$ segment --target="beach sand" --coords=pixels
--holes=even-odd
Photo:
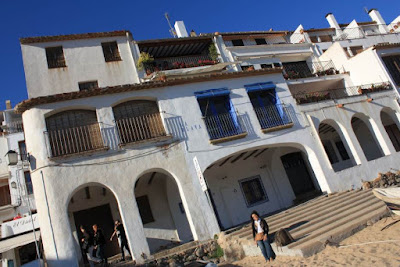
[[[375,267],[386,266],[400,266],[400,241],[396,242],[384,242],[371,244],[357,245],[361,243],[394,240],[400,240],[400,222],[397,223],[382,231],[382,228],[394,221],[391,217],[384,218],[372,225],[365,228],[352,236],[340,242],[340,246],[355,245],[347,247],[337,247],[327,246],[322,252],[307,258],[283,256],[278,256],[272,263],[266,263],[263,257],[247,257],[239,261],[228,264],[220,265],[225,267],[236,266],[361,266]],[[399,220],[400,216],[394,216],[395,220]]]

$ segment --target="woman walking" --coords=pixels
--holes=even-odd
[[[259,214],[255,211],[254,210],[251,214],[252,228],[253,236],[255,244],[259,247],[260,247],[262,253],[266,261],[268,262],[275,259],[276,256],[270,244],[270,240],[268,234],[269,230],[267,222],[263,219],[260,218]]]

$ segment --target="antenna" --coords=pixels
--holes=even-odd
[[[170,22],[170,18],[168,13],[166,11],[165,14],[164,14],[167,21],[170,29],[169,30],[170,33],[172,37],[176,38],[177,36],[175,31]]]
[[[367,7],[364,7],[364,11],[368,14],[368,10]]]

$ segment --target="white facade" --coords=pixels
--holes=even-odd
[[[361,187],[362,180],[372,180],[377,174],[398,167],[400,144],[395,142],[400,133],[397,74],[385,64],[385,56],[400,55],[399,34],[383,32],[377,36],[354,39],[350,34],[347,39],[334,42],[289,42],[294,37],[282,32],[253,32],[249,33],[217,33],[212,36],[187,38],[163,41],[133,41],[127,37],[88,38],[83,35],[60,38],[21,40],[29,99],[17,107],[23,116],[27,147],[31,157],[31,171],[46,258],[50,266],[77,266],[81,258],[77,226],[82,223],[104,223],[119,219],[123,222],[133,258],[141,263],[155,252],[174,243],[210,239],[221,231],[246,222],[253,209],[265,214],[289,207],[296,201],[324,192],[328,193]],[[101,42],[117,40],[122,61],[118,61],[118,71],[112,72],[111,62],[104,62]],[[47,69],[45,48],[62,45],[67,67]],[[154,53],[155,63],[143,72],[136,69],[139,52]],[[79,91],[78,82],[97,80],[100,90]],[[143,82],[152,78],[143,73],[162,71],[168,81]],[[220,57],[203,61],[208,55],[203,52],[214,42]],[[203,191],[193,161],[196,156],[208,189]],[[362,45],[364,50],[355,55],[344,50],[350,42]],[[332,15],[327,19],[337,32],[342,30]],[[96,216],[101,210],[107,212],[107,216]],[[108,254],[112,255],[115,248],[111,243]],[[121,117],[136,112],[141,116]],[[191,62],[196,56],[204,63]],[[308,34],[299,27],[298,35]],[[171,70],[171,61],[178,67]],[[93,214],[89,219],[82,213]],[[374,11],[373,18],[381,19]],[[82,122],[90,117],[90,124]],[[393,43],[386,47],[382,42]],[[51,96],[62,92],[66,95]]]

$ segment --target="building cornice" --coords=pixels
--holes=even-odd
[[[214,81],[219,80],[232,79],[244,77],[258,76],[268,74],[282,73],[282,68],[275,68],[273,69],[266,69],[237,72],[230,72],[206,74],[180,78],[171,79],[164,82],[160,81],[149,82],[137,84],[130,84],[93,89],[84,91],[79,91],[32,98],[27,100],[25,100],[16,105],[15,110],[16,113],[22,113],[31,108],[39,105],[59,102],[91,97],[133,91],[145,90],[187,84]]]

